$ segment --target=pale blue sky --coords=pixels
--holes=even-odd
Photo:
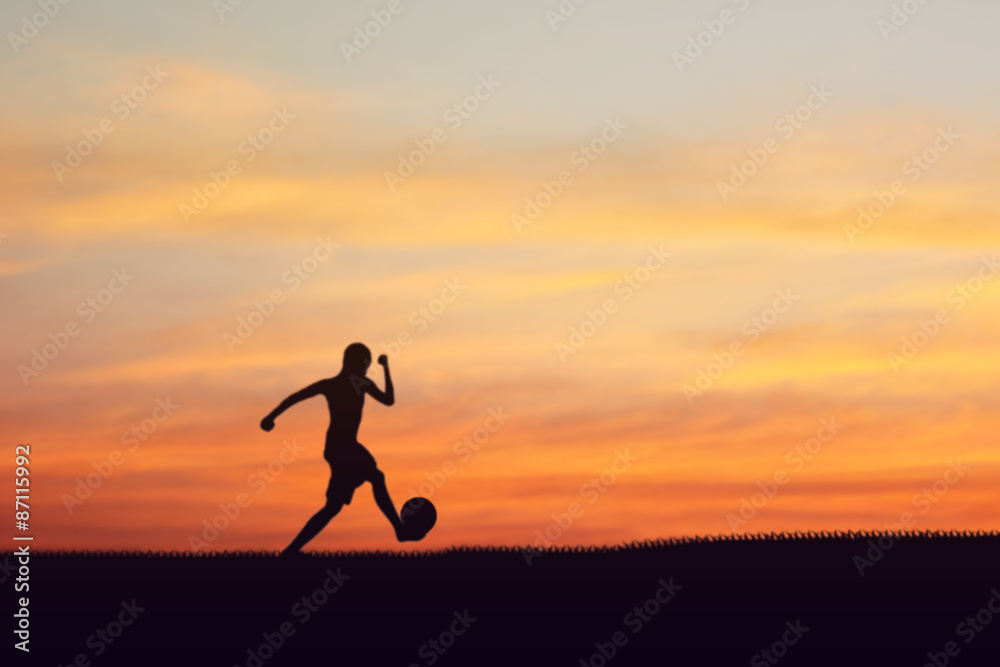
[[[737,133],[748,116],[766,118],[785,112],[811,83],[825,83],[839,92],[841,105],[889,109],[914,105],[997,109],[996,83],[1000,78],[996,26],[1000,24],[1000,5],[982,0],[930,2],[886,42],[875,23],[890,14],[893,2],[756,0],[743,12],[735,2],[661,3],[639,0],[589,1],[553,32],[544,13],[559,3],[516,0],[501,3],[418,0],[403,3],[403,11],[349,64],[337,46],[387,4],[381,0],[347,3],[246,1],[220,21],[208,0],[185,0],[170,3],[105,0],[70,3],[15,57],[8,44],[0,73],[8,88],[31,78],[59,77],[46,56],[58,47],[97,60],[145,53],[150,61],[196,61],[202,66],[251,77],[275,77],[303,86],[360,94],[373,101],[383,122],[407,126],[431,121],[472,86],[479,75],[492,73],[504,83],[503,91],[476,119],[483,139],[513,137],[540,139],[588,131],[595,120],[615,112],[628,116],[658,135]],[[682,75],[670,55],[726,8],[737,18]],[[0,25],[7,31],[38,8],[34,2],[15,0],[0,8]],[[50,89],[31,103],[74,105],[74,99]]]

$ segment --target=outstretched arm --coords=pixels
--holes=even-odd
[[[274,420],[286,410],[299,402],[320,394],[324,381],[320,381],[292,394],[285,399],[270,413],[261,421],[261,428],[266,431],[271,431],[274,427]]]
[[[394,404],[394,389],[389,369],[387,356],[383,354],[378,357],[378,363],[383,366],[385,381],[385,391],[380,390],[372,381],[368,381],[364,386],[365,391],[370,394],[373,398],[385,405],[390,406]]]

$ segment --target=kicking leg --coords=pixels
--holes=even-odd
[[[316,536],[342,508],[342,503],[335,503],[328,501],[328,503],[312,517],[307,522],[303,528],[293,541],[282,553],[282,555],[290,555],[298,553],[302,547]]]
[[[390,522],[399,541],[404,541],[402,525],[400,518],[389,495],[386,485],[384,473],[377,469],[371,480],[374,497],[377,505]]]

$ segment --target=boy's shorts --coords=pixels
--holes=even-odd
[[[359,443],[333,447],[328,447],[324,454],[325,459],[331,467],[331,477],[326,493],[327,501],[348,504],[352,501],[355,489],[373,478],[377,470],[377,462],[364,446]]]

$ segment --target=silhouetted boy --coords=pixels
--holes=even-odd
[[[326,492],[327,504],[312,517],[281,555],[295,554],[322,530],[344,505],[351,502],[355,489],[367,482],[371,482],[376,503],[392,525],[399,541],[405,540],[400,519],[387,491],[384,474],[378,468],[375,460],[365,447],[356,440],[366,393],[384,405],[391,406],[394,402],[394,391],[386,355],[381,355],[377,362],[384,367],[385,391],[380,390],[366,374],[371,362],[371,351],[362,343],[353,343],[345,349],[342,370],[337,376],[317,382],[289,396],[261,422],[261,429],[271,431],[274,427],[274,420],[287,409],[299,402],[321,394],[327,399],[330,415],[330,424],[327,432],[324,455],[331,468],[331,478]]]

